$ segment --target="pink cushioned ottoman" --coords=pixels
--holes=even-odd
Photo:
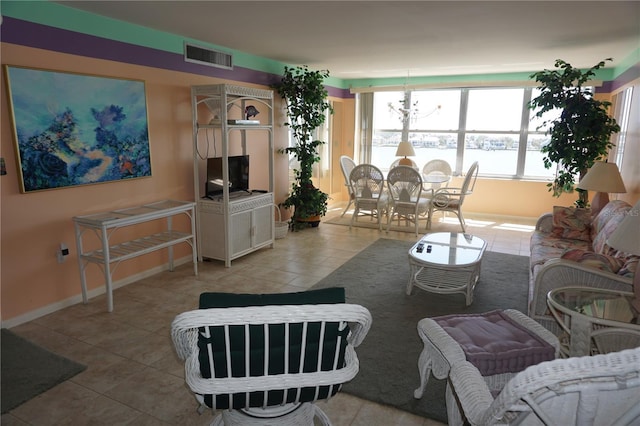
[[[465,354],[467,360],[471,363],[485,376],[507,373],[514,373],[522,371],[528,366],[555,359],[555,348],[523,325],[517,322],[500,310],[479,314],[451,315],[432,318],[449,336],[459,344]]]
[[[483,376],[491,393],[497,395],[511,377],[527,367],[544,361],[554,359],[559,353],[559,343],[557,337],[538,323],[521,312],[513,309],[506,309],[477,314],[457,314],[431,318],[424,318],[420,320],[417,327],[418,333],[424,344],[424,348],[418,360],[418,368],[420,376],[420,385],[414,392],[414,398],[421,398],[431,375],[438,379],[447,379],[452,365],[467,360],[476,366]],[[463,424],[463,417],[449,383],[447,382],[446,396],[447,414],[450,424]]]

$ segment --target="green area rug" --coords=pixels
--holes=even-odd
[[[39,346],[28,341],[7,329],[3,328],[0,335],[1,355],[1,412],[4,414],[43,392],[85,370],[85,366],[51,352]]]
[[[422,318],[457,313],[476,313],[499,309],[513,308],[526,313],[529,257],[490,252],[486,252],[483,259],[480,280],[476,287],[474,303],[466,308],[464,294],[444,295],[433,294],[414,288],[411,296],[407,296],[405,292],[409,275],[408,250],[414,243],[388,239],[379,239],[313,287],[318,288],[341,286],[346,288],[347,302],[362,305],[369,309],[373,318],[372,326],[362,345],[356,350],[360,361],[360,370],[356,378],[342,388],[344,392],[372,401],[393,406],[397,408],[446,423],[445,381],[430,377],[424,396],[419,400],[414,399],[413,392],[419,386],[418,360],[423,344],[417,333],[417,323]]]

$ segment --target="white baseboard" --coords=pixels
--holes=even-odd
[[[65,308],[82,302],[82,295],[80,293],[74,296],[29,312],[5,321],[1,321],[1,328],[11,328],[16,326],[36,319]],[[129,276],[117,281],[113,282],[113,290],[117,289],[132,283],[170,269],[168,263],[151,269]],[[88,292],[88,299],[105,293],[107,288],[103,285]],[[174,261],[174,268],[183,264],[192,262],[192,256],[190,255]],[[105,312],[107,308],[105,303]]]

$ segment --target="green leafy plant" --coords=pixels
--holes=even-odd
[[[606,157],[608,152],[614,146],[610,140],[612,134],[617,133],[620,129],[614,118],[610,117],[607,112],[610,102],[596,100],[586,83],[592,79],[596,70],[605,66],[605,60],[585,71],[574,68],[569,63],[558,59],[555,63],[556,70],[546,70],[535,73],[530,76],[540,83],[541,94],[530,101],[529,108],[539,108],[534,116],[541,118],[547,111],[560,110],[559,116],[550,120],[545,120],[538,128],[545,128],[549,126],[546,134],[550,136],[550,142],[541,148],[541,152],[546,154],[543,159],[545,168],[550,169],[555,164],[557,168],[554,181],[547,185],[557,198],[563,193],[570,193],[574,191],[574,179],[577,174],[580,180],[595,161]],[[577,189],[579,197],[575,203],[577,207],[588,207],[588,191]]]
[[[284,73],[280,83],[273,86],[286,103],[288,122],[284,124],[291,128],[295,142],[294,146],[288,147],[282,151],[295,157],[299,165],[294,171],[294,181],[289,195],[281,205],[287,208],[294,207],[292,219],[294,226],[301,227],[306,225],[303,221],[315,216],[324,216],[327,211],[328,194],[315,187],[312,182],[313,164],[320,161],[318,153],[318,147],[326,142],[313,139],[313,131],[325,122],[326,112],[334,112],[328,99],[328,93],[323,84],[324,79],[329,76],[329,71],[325,70],[317,71],[310,70],[307,66],[295,67],[285,67]]]

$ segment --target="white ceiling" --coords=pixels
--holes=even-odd
[[[640,1],[288,1],[237,1],[57,1],[62,4],[97,14],[294,65],[308,65],[314,69],[328,69],[333,77],[342,79],[523,72],[552,68],[556,59],[563,59],[575,67],[588,68],[609,57],[615,60],[606,67],[617,65],[640,47]]]

